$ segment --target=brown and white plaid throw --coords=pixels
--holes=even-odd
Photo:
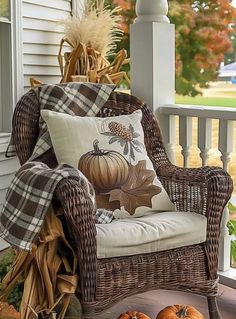
[[[33,161],[34,162],[28,162],[21,167],[16,174],[8,190],[5,203],[0,216],[0,237],[4,238],[6,241],[20,249],[31,250],[32,243],[36,240],[39,232],[44,221],[45,216],[50,205],[54,191],[59,181],[65,178],[72,178],[78,180],[81,185],[86,188],[89,195],[90,195],[91,201],[95,202],[95,194],[91,185],[83,174],[77,169],[65,164],[58,165],[55,169],[50,169],[45,163]],[[110,223],[113,218],[113,212],[104,210],[103,211],[97,210],[95,217],[95,223],[99,224],[104,223]]]
[[[58,165],[55,169],[51,169],[45,164],[35,161],[39,156],[43,154],[52,147],[50,137],[45,122],[40,118],[39,127],[39,137],[29,162],[23,165],[16,174],[8,190],[5,203],[0,216],[0,236],[13,245],[24,250],[30,250],[32,244],[36,239],[42,225],[44,218],[52,199],[53,193],[57,184],[61,179],[70,177],[83,181],[83,185],[89,188],[90,183],[88,181],[80,171],[65,164]],[[95,116],[100,110],[107,100],[114,86],[110,85],[101,85],[89,83],[69,83],[57,85],[45,85],[37,89],[41,109],[48,109],[73,115],[85,116]],[[95,223],[110,223],[113,217],[112,212],[104,210],[98,210],[95,219]],[[6,156],[15,156],[15,150],[14,143],[10,142]],[[95,195],[91,193],[91,201]]]
[[[22,249],[29,250],[31,249],[31,245],[35,240],[40,230],[44,220],[45,215],[52,199],[53,193],[58,182],[65,178],[74,178],[80,181],[83,181],[83,185],[92,191],[92,189],[83,174],[78,170],[64,164],[59,165],[56,169],[51,169],[45,164],[41,162],[27,162],[17,172],[7,192],[6,199],[0,218],[0,237],[2,237],[9,243]],[[91,198],[94,202],[94,195],[90,190]]]
[[[114,85],[70,82],[69,83],[54,85],[43,85],[35,89],[35,91],[38,96],[40,105],[40,109],[47,109],[72,115],[83,116],[96,116],[108,99],[115,87]],[[52,147],[51,140],[45,123],[40,116],[39,123],[39,137],[30,160],[36,159]],[[6,157],[11,157],[16,155],[15,146],[13,140],[12,138],[6,152]]]

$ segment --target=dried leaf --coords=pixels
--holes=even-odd
[[[153,180],[155,179],[156,175],[154,171],[146,169],[146,161],[144,160],[138,162],[137,166],[130,165],[130,175],[126,183],[119,189],[112,190],[110,193],[110,201],[118,200],[120,202],[120,206],[124,206],[125,210],[129,212],[132,216],[135,212],[136,208],[143,206],[152,207],[152,202],[151,204],[152,197],[160,193],[162,189],[158,186],[153,184]]]

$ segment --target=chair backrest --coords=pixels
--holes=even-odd
[[[141,108],[143,114],[142,121],[143,131],[144,129],[145,143],[148,154],[156,169],[159,163],[162,164],[168,161],[162,141],[161,132],[155,117],[145,103],[136,97],[125,93],[117,92],[112,92],[109,98],[98,115],[101,117],[116,116],[124,114],[129,114]],[[29,90],[20,100],[17,104],[14,112],[12,124],[12,135],[16,148],[17,154],[21,164],[25,163],[31,155],[39,135],[39,129],[38,125],[39,121],[40,113],[39,101],[34,90]],[[40,159],[47,164],[52,167],[57,164],[54,152],[50,151],[43,155]]]

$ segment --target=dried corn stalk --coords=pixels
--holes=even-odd
[[[4,288],[1,295],[1,300],[6,300],[10,292],[23,272],[25,278],[23,295],[20,308],[21,318],[28,319],[34,319],[38,318],[40,313],[41,318],[55,318],[55,307],[61,302],[62,308],[59,313],[57,319],[63,319],[70,302],[70,298],[74,294],[77,287],[78,279],[76,274],[77,266],[77,257],[69,244],[65,238],[61,222],[55,215],[51,207],[46,216],[46,218],[40,233],[40,237],[37,245],[34,245],[31,252],[20,251],[12,268],[5,277],[2,282]],[[73,263],[69,263],[67,258],[68,254],[72,257]]]
[[[130,80],[125,72],[120,71],[121,66],[130,62],[124,49],[118,53],[111,64],[106,58],[112,54],[116,46],[116,42],[121,40],[123,33],[119,25],[120,16],[116,14],[120,8],[110,10],[104,6],[104,0],[96,1],[90,0],[85,7],[84,14],[79,16],[75,16],[68,20],[63,20],[62,23],[64,27],[65,37],[61,40],[58,58],[60,68],[62,77],[61,82],[80,81],[85,81],[101,83],[113,83],[118,84],[124,77],[130,85]],[[71,52],[66,52],[62,54],[64,44],[71,46]]]
[[[101,83],[113,83],[118,84],[122,78],[125,78],[129,85],[130,81],[126,73],[120,70],[121,66],[127,63],[129,63],[129,59],[127,59],[127,55],[125,50],[123,49],[118,52],[115,58],[112,63],[108,63],[110,62],[98,52],[92,48],[87,48],[84,44],[80,43],[78,45],[71,53],[66,53],[63,59],[62,52],[62,48],[65,43],[69,43],[66,39],[62,39],[58,56],[58,59],[61,72],[62,78],[61,82],[81,81],[81,76],[85,76],[84,81],[94,82]]]

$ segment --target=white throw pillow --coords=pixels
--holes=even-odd
[[[139,217],[154,211],[167,211],[174,210],[175,206],[170,200],[160,181],[158,180],[152,164],[147,154],[144,142],[144,135],[141,123],[142,115],[141,109],[129,115],[102,118],[96,117],[85,117],[73,116],[48,110],[42,110],[41,114],[47,125],[57,159],[59,163],[66,163],[80,169],[93,185],[96,191],[98,207],[103,207],[113,209],[115,218]]]

